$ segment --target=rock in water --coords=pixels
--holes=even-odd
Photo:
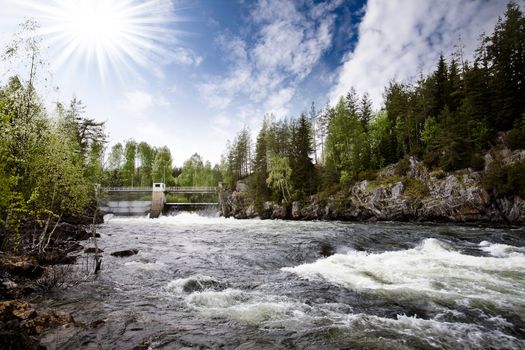
[[[96,249],[93,247],[89,247],[85,249],[84,248],[84,253],[88,253],[92,254],[96,253]],[[99,248],[98,251],[99,253],[103,253],[104,252],[103,250]]]
[[[131,256],[137,254],[139,250],[137,249],[128,249],[130,250],[125,250],[113,252],[110,255],[118,257],[126,257]]]
[[[323,242],[320,247],[320,249],[319,253],[324,257],[328,257],[335,254],[335,250],[333,246],[330,244],[326,242]]]

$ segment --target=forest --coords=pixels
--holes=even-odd
[[[291,200],[302,200],[315,193],[333,193],[361,180],[374,178],[378,170],[389,164],[396,163],[400,173],[406,172],[409,155],[421,159],[429,168],[453,171],[465,168],[484,170],[484,155],[494,144],[500,132],[506,132],[507,146],[511,149],[525,149],[525,18],[518,5],[509,2],[504,16],[499,18],[492,34],[482,36],[474,56],[470,61],[465,57],[460,43],[451,57],[440,56],[433,72],[427,75],[420,74],[416,82],[392,81],[384,90],[384,106],[377,112],[373,112],[371,100],[366,92],[360,97],[353,88],[334,106],[329,105],[318,111],[313,103],[308,111],[291,120],[277,120],[273,115],[266,115],[262,127],[258,133],[253,151],[249,131],[243,128],[229,145],[220,163],[225,183],[234,188],[236,181],[242,179],[250,184],[252,197],[259,208],[266,199],[290,204]],[[485,174],[484,185],[488,190],[497,190],[498,195],[520,194],[525,197],[524,162],[508,166],[493,162]]]

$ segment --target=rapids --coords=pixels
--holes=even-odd
[[[460,349],[525,349],[525,229],[391,223],[295,222],[287,221],[236,220],[182,213],[157,219],[112,217],[97,229],[101,235],[98,244],[104,250],[102,270],[98,278],[52,294],[42,301],[60,311],[68,312],[86,326],[58,330],[45,335],[44,342],[51,349],[101,348],[106,349],[131,349],[141,344],[144,349],[213,348],[238,349]],[[126,258],[112,257],[111,251],[138,248],[139,254]],[[87,255],[79,260],[78,269],[82,268]]]

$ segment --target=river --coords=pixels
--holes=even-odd
[[[57,330],[45,336],[44,343],[51,349],[101,348],[106,349],[131,349],[140,344],[146,349],[216,348],[237,349],[525,349],[525,229],[391,223],[307,222],[244,220],[204,217],[189,213],[152,220],[145,218],[113,218],[99,227],[99,246],[104,250],[102,271],[96,280],[85,282],[50,295],[44,302],[60,311],[69,312],[86,326]],[[112,257],[109,252],[130,248],[139,249],[139,254],[126,258]]]

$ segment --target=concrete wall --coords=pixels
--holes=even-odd
[[[117,216],[144,216],[150,213],[151,207],[151,201],[107,201],[100,204],[100,210],[103,215],[108,214],[113,214]]]

